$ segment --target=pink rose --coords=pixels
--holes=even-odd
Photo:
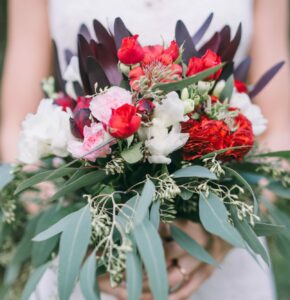
[[[93,123],[90,127],[86,126],[84,128],[84,140],[82,141],[73,140],[69,142],[68,150],[74,157],[79,158],[83,158],[90,161],[95,162],[96,158],[102,157],[106,157],[107,155],[111,153],[110,144],[104,146],[100,149],[92,151],[97,147],[104,143],[108,142],[111,137],[107,133],[103,127],[102,123]]]
[[[114,86],[110,88],[105,92],[94,97],[90,104],[90,109],[92,113],[93,116],[99,121],[107,125],[108,124],[112,114],[112,109],[116,109],[125,104],[132,104],[132,97],[129,91],[126,90],[122,88]]]

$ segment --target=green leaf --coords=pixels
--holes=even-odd
[[[204,155],[200,158],[202,160],[216,156],[220,154],[222,154],[230,150],[233,150],[247,148],[252,148],[249,146],[238,146],[234,147],[230,147],[214,151]]]
[[[181,188],[181,191],[180,196],[183,200],[187,201],[188,200],[193,196],[193,192],[188,190],[189,189],[183,188]]]
[[[276,157],[285,159],[290,160],[290,151],[274,151],[276,152],[271,152],[259,154],[258,154],[253,157]]]
[[[11,173],[13,169],[11,165],[7,164],[1,164],[0,167],[0,190],[6,186],[8,184],[14,179],[14,175]]]
[[[228,221],[228,212],[222,200],[212,193],[211,192],[207,198],[203,193],[200,193],[199,206],[199,213],[202,224],[207,231],[220,237],[232,245],[239,247],[244,247],[243,241],[240,235],[236,229]]]
[[[269,236],[274,235],[278,233],[281,233],[281,231],[285,230],[286,227],[284,226],[272,224],[256,222],[253,229],[257,236]]]
[[[71,294],[74,288],[75,283],[79,273],[82,261],[85,255],[90,241],[91,233],[91,218],[90,214],[89,205],[85,206],[74,214],[65,227],[63,232],[61,236],[59,254],[58,284],[58,287],[60,300],[69,300]]]
[[[218,266],[218,262],[214,260],[214,259],[207,251],[188,235],[177,227],[173,225],[171,225],[171,233],[173,238],[179,246],[189,253],[191,255],[196,258],[200,261],[216,266]]]
[[[191,166],[187,167],[180,169],[172,174],[172,177],[175,178],[193,177],[202,178],[206,178],[215,180],[217,179],[216,175],[206,168],[201,166]]]
[[[133,250],[129,252],[127,252],[126,257],[126,279],[128,296],[128,300],[133,300],[140,299],[140,298],[142,291],[142,277],[143,273],[141,260],[137,254],[135,245],[133,249]]]
[[[232,219],[236,228],[247,243],[249,247],[253,250],[253,252],[261,256],[265,262],[269,265],[270,265],[270,259],[269,255],[267,251],[256,235],[253,229],[252,228],[245,219],[241,220],[238,218],[238,214],[235,207],[231,206],[230,210],[231,212]]]
[[[253,199],[254,205],[254,212],[256,215],[259,211],[259,204],[254,192],[252,188],[248,182],[237,172],[229,167],[223,166],[224,170],[228,171],[228,172],[241,182],[248,190],[251,194]]]
[[[32,266],[37,267],[45,263],[58,243],[59,237],[57,236],[53,236],[47,240],[40,242],[34,242],[32,246]],[[57,210],[56,206],[52,206],[49,210],[43,212],[38,222],[36,227],[35,234],[37,234],[48,228],[63,218],[67,214],[68,210],[66,209]]]
[[[279,197],[290,200],[290,187],[285,187],[279,182],[272,182],[268,184],[266,188],[271,191]]]
[[[137,224],[141,224],[148,213],[149,207],[151,204],[154,198],[155,194],[155,186],[151,180],[150,179],[146,179],[146,180],[141,196],[138,200],[134,218],[134,223]]]
[[[133,164],[139,161],[143,158],[143,155],[141,150],[143,145],[143,142],[138,142],[140,143],[135,144],[131,147],[122,151],[121,154],[122,157],[127,163],[132,164]]]
[[[159,228],[160,220],[160,201],[154,201],[151,207],[150,212],[150,221],[154,226],[157,230]]]
[[[223,101],[227,99],[231,99],[233,93],[234,87],[234,77],[232,74],[227,80],[223,89],[220,96],[220,100]]]
[[[153,91],[157,90],[161,90],[166,93],[168,93],[172,91],[179,91],[187,87],[204,79],[213,74],[224,66],[223,62],[222,64],[219,65],[205,70],[194,75],[178,81],[170,83],[163,83],[157,84],[152,87]]]
[[[47,263],[37,268],[32,274],[26,284],[24,288],[23,292],[21,296],[21,300],[28,300],[33,292],[35,291],[36,287],[49,265],[49,263]]]
[[[65,176],[67,176],[73,173],[78,169],[74,168],[62,168],[64,169],[60,169],[60,171],[56,173],[56,170],[44,171],[45,172],[38,173],[26,180],[21,183],[17,188],[14,194],[18,194],[23,191],[35,185],[45,181],[52,180]]]
[[[106,176],[105,172],[101,170],[96,171],[90,172],[80,177],[74,181],[69,183],[70,184],[65,185],[58,191],[52,196],[51,201],[56,200],[68,194],[76,191],[87,186],[97,183],[103,180]]]
[[[90,255],[86,260],[82,268],[80,276],[80,284],[81,290],[83,295],[86,300],[98,300],[100,299],[98,286],[97,284],[96,275],[96,251],[93,251]]]
[[[150,288],[153,295],[154,299],[163,300],[168,300],[168,291],[169,291],[166,266],[163,246],[159,235],[155,228],[147,218],[142,223],[137,226],[133,227],[133,233],[139,253],[145,266],[148,276]]]

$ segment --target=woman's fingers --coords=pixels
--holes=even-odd
[[[114,288],[111,287],[111,285],[110,280],[108,275],[104,275],[106,276],[100,276],[98,279],[99,286],[102,292],[106,293],[115,297],[120,300],[126,300],[128,297],[126,287],[124,287],[120,285]]]

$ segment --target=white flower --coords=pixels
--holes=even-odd
[[[160,120],[166,128],[180,122],[182,122],[188,120],[188,118],[184,114],[185,109],[185,105],[183,101],[181,100],[176,92],[170,92],[162,102],[161,104],[157,103],[155,108],[153,117]]]
[[[242,93],[234,92],[230,101],[230,106],[233,107],[239,108],[242,114],[246,116],[250,121],[252,124],[254,134],[257,136],[261,134],[266,130],[268,122],[266,118],[264,117],[260,108],[260,107],[252,103],[250,98],[249,97],[246,93]]]
[[[150,153],[151,154],[148,159],[150,163],[167,164],[171,164],[171,159],[166,157],[171,153],[183,147],[186,142],[188,138],[188,134],[184,133],[181,133],[181,127],[179,123],[174,124],[171,130],[165,127],[163,121],[158,119],[153,119],[153,125],[148,130],[147,134],[149,139],[144,143]]]
[[[219,80],[216,84],[216,85],[213,91],[213,95],[217,97],[221,97],[220,96],[226,84],[225,80]]]
[[[78,82],[81,86],[82,84],[82,83],[79,70],[79,66],[78,57],[76,56],[72,56],[71,60],[64,73],[63,78],[66,82],[65,89],[68,95],[76,100],[77,96],[74,89],[74,82]]]
[[[18,160],[27,164],[37,163],[41,157],[53,154],[57,156],[64,157],[68,155],[67,147],[68,141],[73,138],[70,131],[69,114],[63,111],[60,106],[53,105],[53,100],[49,99],[43,99],[40,103],[36,114],[28,114],[22,124],[22,129],[20,135],[20,139],[18,147],[19,149]]]

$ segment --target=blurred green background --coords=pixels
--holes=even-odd
[[[270,241],[269,245],[273,262],[273,269],[276,282],[277,289],[278,295],[278,300],[290,300],[290,262],[280,255],[276,249],[271,241]],[[1,75],[3,65],[5,48],[6,36],[7,14],[7,0],[0,0],[0,73]],[[289,251],[290,253],[290,248]]]

